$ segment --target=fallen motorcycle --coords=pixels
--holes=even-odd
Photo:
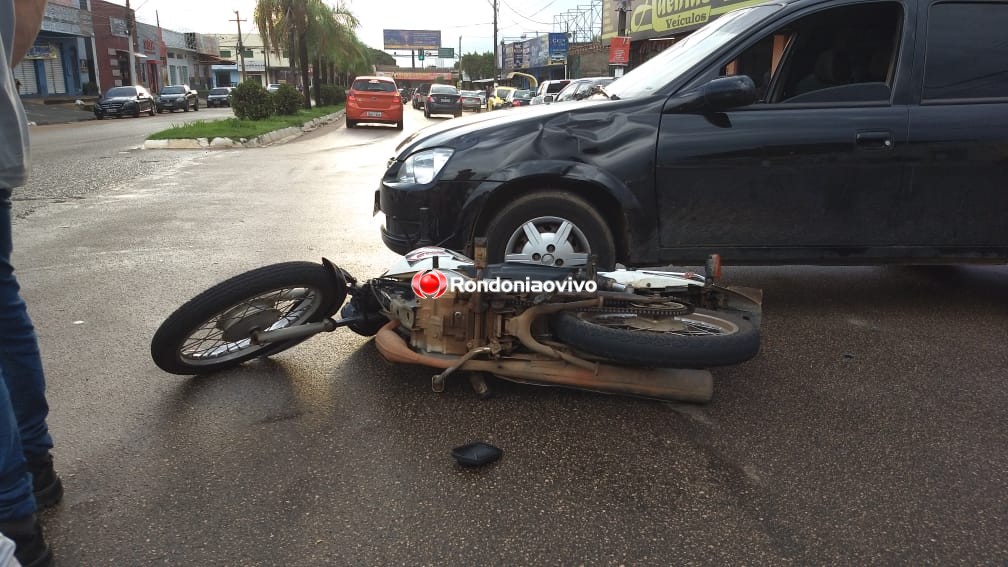
[[[708,368],[745,362],[759,352],[760,290],[718,285],[719,257],[711,256],[705,274],[651,270],[596,271],[592,262],[579,268],[511,263],[487,265],[485,242],[476,242],[474,260],[440,247],[424,247],[407,254],[383,275],[362,283],[332,263],[290,262],[262,267],[226,280],[185,303],[162,323],[151,342],[153,360],[165,372],[188,375],[209,373],[284,351],[316,334],[346,327],[363,336],[374,336],[377,349],[389,361],[429,366],[441,370],[431,379],[434,391],[443,391],[446,379],[457,372],[467,372],[474,387],[481,395],[486,389],[485,373],[516,382],[567,387],[653,398],[704,402],[712,398],[713,380]]]

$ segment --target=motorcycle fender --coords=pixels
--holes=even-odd
[[[348,279],[355,282],[355,280],[346,272],[324,257],[323,256],[322,261],[323,266],[325,267],[338,291],[339,294],[345,296],[348,290]],[[334,306],[337,309],[341,306]]]

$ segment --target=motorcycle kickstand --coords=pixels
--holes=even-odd
[[[432,376],[432,389],[434,392],[441,393],[445,390],[446,378],[457,370],[468,361],[480,354],[491,353],[493,349],[489,346],[476,348],[471,350],[461,357],[456,363],[439,374]]]

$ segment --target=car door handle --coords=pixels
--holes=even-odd
[[[893,145],[893,139],[891,131],[864,131],[856,133],[856,146],[867,149],[878,149],[885,150],[892,149]]]

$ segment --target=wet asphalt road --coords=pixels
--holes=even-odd
[[[143,175],[94,167],[102,182],[76,199],[45,200],[15,221],[16,263],[40,335],[48,373],[56,462],[66,484],[66,500],[43,520],[61,565],[578,564],[618,565],[740,563],[1004,564],[1008,559],[1008,395],[1003,383],[1008,363],[1008,267],[727,268],[727,281],[765,289],[763,352],[750,363],[715,371],[715,400],[702,407],[500,383],[498,398],[479,402],[464,382],[451,383],[443,395],[429,391],[431,370],[386,364],[368,340],[344,330],[318,337],[273,358],[201,379],[166,375],[149,361],[149,338],[166,315],[189,297],[229,276],[266,263],[327,256],[357,276],[376,276],[396,257],[382,246],[371,211],[374,187],[401,134],[390,128],[332,126],[283,146],[252,150],[204,152],[129,151],[133,133],[82,151],[127,156]],[[474,440],[490,441],[504,449],[504,459],[483,471],[461,471],[447,455],[451,447]],[[49,183],[50,162],[37,162],[33,187]],[[407,134],[428,121],[407,106]],[[34,129],[37,159],[48,151],[42,129]],[[53,149],[54,163],[73,164],[76,159]],[[105,122],[72,127],[105,128]]]

